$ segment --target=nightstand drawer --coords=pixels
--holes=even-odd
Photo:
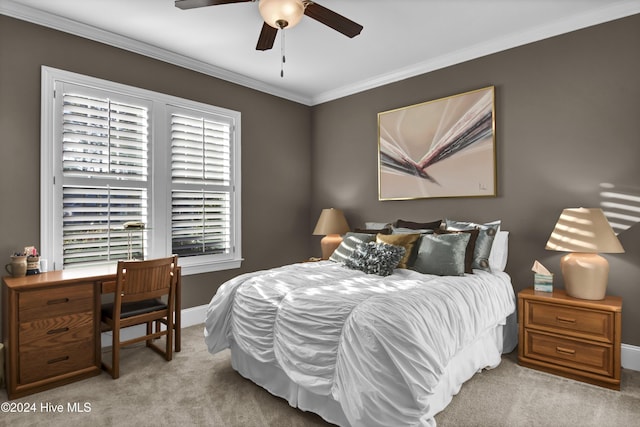
[[[569,331],[575,336],[580,336],[589,339],[593,339],[609,343],[613,343],[614,313],[601,311],[588,310],[555,304],[548,304],[543,302],[526,300],[525,303],[525,327],[530,328],[536,328],[563,334]]]
[[[613,353],[611,345],[593,343],[529,330],[525,330],[525,346],[524,357],[535,359],[558,365],[602,375],[613,376]]]
[[[39,290],[24,292],[20,293],[18,298],[19,322],[25,322],[93,310],[94,301],[94,285],[90,283],[80,285]]]
[[[38,350],[22,353],[19,356],[19,383],[25,384],[52,377],[57,375],[64,374],[95,366],[95,349],[93,340],[89,339],[81,342],[51,348],[46,351]]]
[[[45,351],[50,347],[69,344],[80,341],[84,341],[92,338],[95,334],[94,323],[94,315],[92,311],[88,311],[82,313],[74,314],[52,318],[38,320],[30,322],[22,322],[19,326],[19,343],[21,352],[39,351]]]

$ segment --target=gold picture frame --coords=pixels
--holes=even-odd
[[[425,198],[463,197],[496,197],[497,191],[495,141],[495,86],[484,88],[393,110],[378,113],[378,180],[379,200],[403,200]]]

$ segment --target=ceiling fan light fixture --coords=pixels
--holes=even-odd
[[[291,28],[298,24],[304,14],[304,5],[302,0],[259,0],[259,11],[264,21],[270,26],[277,29]]]

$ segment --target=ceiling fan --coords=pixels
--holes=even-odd
[[[310,0],[175,0],[175,6],[181,9],[188,9],[234,3],[253,2],[258,1],[260,14],[265,20],[255,49],[264,51],[272,48],[279,29],[291,28],[299,22],[303,14],[322,23],[351,38],[362,32],[363,26]]]

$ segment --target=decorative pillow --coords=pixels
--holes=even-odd
[[[415,253],[414,248],[416,243],[420,236],[420,234],[402,234],[388,235],[378,234],[376,237],[376,243],[386,243],[392,245],[401,246],[405,248],[405,253],[398,266],[400,268],[407,268],[411,263],[415,257]]]
[[[495,271],[501,272],[505,270],[507,262],[508,254],[508,240],[509,232],[500,230],[496,235],[494,239],[491,251],[489,258],[489,263],[492,271],[497,272]]]
[[[368,234],[376,235],[377,234],[391,234],[391,228],[374,228],[376,229],[368,228],[361,229],[357,227],[354,231],[357,233]]]
[[[351,255],[345,260],[344,265],[349,268],[359,270],[369,274],[376,274],[382,276],[387,276],[393,273],[393,270],[397,267],[399,262],[405,254],[405,248],[401,246],[396,246],[383,243],[367,242],[369,243],[359,243]]]
[[[344,262],[354,251],[358,244],[372,241],[375,239],[375,235],[360,233],[348,232],[343,236],[343,240],[330,257],[328,260],[336,262]]]
[[[479,224],[471,222],[454,221],[447,219],[445,220],[446,230],[452,230],[461,231],[475,229],[479,229],[480,231],[474,249],[474,257],[472,265],[472,268],[479,269],[487,271],[491,271],[489,260],[490,253],[495,236],[500,228],[501,221],[499,220],[483,224]]]
[[[440,228],[442,220],[433,221],[429,222],[421,223],[403,220],[399,218],[396,222],[395,226],[400,228],[417,229],[430,229],[434,230]]]
[[[431,234],[423,236],[420,243],[416,260],[412,269],[424,274],[431,274],[443,276],[456,276],[465,274],[465,258],[466,248],[471,236],[471,233],[453,233],[449,234]]]
[[[392,228],[390,223],[376,222],[365,222],[365,228],[368,229],[388,229]]]
[[[435,230],[431,229],[416,229],[404,228],[393,226],[392,226],[391,230],[391,234],[413,234],[417,233],[422,234],[430,234],[434,233]]]
[[[465,273],[473,274],[473,268],[472,268],[474,256],[475,247],[478,236],[480,231],[477,229],[472,230],[457,231],[447,230],[436,230],[435,233],[438,234],[444,234],[467,233],[470,235],[469,241],[466,247],[465,254]]]

